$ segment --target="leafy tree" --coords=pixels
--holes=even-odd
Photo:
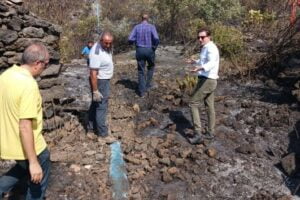
[[[206,24],[211,24],[215,22],[227,22],[240,17],[242,10],[238,0],[157,0],[154,4],[157,10],[157,22],[158,22],[160,31],[162,32],[164,36],[172,40],[177,39],[185,41],[190,38],[186,38],[189,34],[185,30],[195,29],[195,27],[190,27],[195,25],[195,20],[199,19],[203,20]]]
[[[236,18],[240,18],[242,12],[242,8],[240,4],[239,0],[205,0],[201,1],[198,1],[197,8],[199,9],[197,17],[198,16],[202,18],[206,21],[211,23],[214,22],[218,22],[222,21],[223,22],[230,21]]]

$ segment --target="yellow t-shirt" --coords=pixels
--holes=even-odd
[[[4,159],[23,160],[27,159],[23,150],[20,136],[19,125],[19,119],[32,119],[32,124],[34,139],[35,150],[38,156],[47,146],[42,134],[42,100],[37,83],[28,70],[15,65],[0,74],[0,157]]]

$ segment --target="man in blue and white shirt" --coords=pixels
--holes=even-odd
[[[200,103],[203,101],[208,109],[208,127],[206,133],[206,138],[212,139],[214,134],[215,128],[215,119],[214,96],[214,92],[217,86],[217,82],[219,69],[219,59],[220,61],[219,51],[217,47],[211,39],[211,33],[208,29],[204,28],[199,30],[198,35],[198,40],[202,48],[200,53],[200,57],[197,61],[192,59],[187,61],[189,63],[194,65],[191,70],[192,72],[197,73],[198,77],[198,82],[191,97],[189,106],[190,105],[192,117],[194,128],[195,137],[190,139],[191,144],[197,144],[201,142],[201,123],[199,111]]]
[[[113,37],[110,32],[103,32],[100,37],[100,42],[95,43],[92,48],[89,55],[90,63],[89,67],[90,69],[90,76],[92,92],[92,103],[89,112],[89,124],[93,123],[97,135],[104,137],[108,136],[108,127],[106,123],[106,119],[108,108],[108,101],[110,93],[110,80],[113,75],[114,66],[112,58],[112,49]]]

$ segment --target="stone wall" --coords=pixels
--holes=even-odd
[[[284,70],[278,75],[281,81],[285,81],[288,85],[290,85],[292,91],[291,92],[293,96],[297,99],[298,103],[300,103],[300,56],[299,54],[295,54],[283,62],[282,61],[282,66],[285,66]]]
[[[62,64],[60,63],[59,42],[60,34],[62,30],[61,27],[50,23],[45,20],[39,18],[24,8],[22,0],[1,0],[0,3],[0,73],[14,64],[20,64],[21,55],[25,48],[31,43],[36,42],[40,42],[47,46],[50,54],[50,65],[41,75],[37,80],[38,81],[43,99],[44,113],[44,128],[47,130],[52,130],[61,126],[66,117],[64,113],[61,112],[61,106],[65,103],[64,90],[59,75],[62,70]]]
[[[295,88],[292,92],[293,95],[295,96],[299,103],[300,103],[300,79],[294,86]]]

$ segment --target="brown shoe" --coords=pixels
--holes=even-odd
[[[86,136],[88,137],[86,138],[90,138],[88,139],[93,140],[97,138],[97,134],[96,136],[93,132],[88,131],[90,132],[87,132]]]
[[[109,135],[105,137],[99,137],[98,140],[100,142],[104,142],[109,145],[110,144],[111,144],[117,141],[117,138],[113,137],[115,136]]]

